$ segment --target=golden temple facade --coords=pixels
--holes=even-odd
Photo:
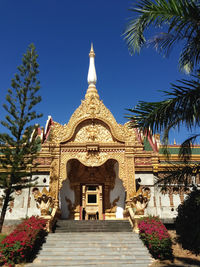
[[[100,99],[96,87],[96,74],[94,62],[95,53],[92,46],[89,57],[90,57],[90,63],[88,75],[88,88],[84,99],[81,104],[75,111],[67,124],[63,125],[53,121],[50,117],[48,121],[46,139],[42,146],[38,161],[40,165],[38,170],[46,171],[50,171],[50,176],[49,189],[59,205],[59,192],[62,190],[63,182],[68,180],[70,185],[70,189],[74,191],[74,201],[70,200],[66,194],[65,199],[70,213],[69,218],[82,219],[83,215],[87,218],[92,218],[98,215],[99,219],[108,219],[116,217],[116,204],[120,196],[116,196],[112,201],[110,198],[110,192],[114,189],[116,176],[120,179],[125,192],[124,203],[123,210],[130,200],[136,190],[135,177],[135,172],[152,172],[154,167],[158,162],[158,154],[154,151],[144,151],[144,146],[140,140],[139,135],[136,129],[129,129],[128,124],[122,125],[118,124],[110,111],[106,107]]]
[[[88,86],[85,96],[80,105],[75,111],[67,124],[62,125],[54,121],[50,115],[44,130],[37,129],[42,142],[37,158],[38,165],[33,176],[39,181],[36,187],[22,190],[14,193],[14,200],[10,202],[10,208],[6,215],[7,221],[33,215],[41,215],[49,216],[49,221],[52,221],[58,211],[63,219],[87,220],[101,219],[123,219],[131,207],[136,214],[156,215],[167,221],[176,217],[176,209],[192,188],[168,186],[164,192],[154,185],[158,174],[168,172],[170,165],[166,160],[163,151],[163,147],[160,142],[159,135],[151,136],[150,134],[145,136],[136,129],[130,128],[128,122],[124,125],[118,124],[110,111],[100,99],[96,86],[95,54],[92,45],[89,57],[90,61],[88,75]],[[171,154],[171,161],[175,163],[180,162],[178,155],[180,146],[174,144],[169,147]],[[196,162],[200,161],[200,146],[194,146],[191,161]],[[197,184],[200,184],[199,175],[195,178]],[[0,209],[2,204],[0,196]]]

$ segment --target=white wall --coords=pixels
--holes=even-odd
[[[150,188],[151,192],[151,197],[147,207],[145,211],[145,215],[154,215],[166,220],[170,219],[174,219],[177,215],[177,206],[181,203],[179,195],[173,194],[173,200],[174,206],[171,208],[170,203],[169,194],[162,194],[159,186],[154,186],[154,182],[156,179],[153,174],[149,173],[139,173],[135,174],[136,178],[141,178],[141,185],[144,185]],[[14,201],[14,206],[12,210],[8,210],[6,214],[6,220],[16,220],[34,215],[40,215],[40,211],[37,207],[32,193],[33,187],[31,189],[27,188],[22,190],[21,194],[13,193]],[[111,204],[119,195],[119,200],[117,204],[116,218],[123,218],[123,214],[125,203],[125,189],[121,180],[118,175],[118,164],[116,163],[115,167],[116,177],[115,181],[115,185],[113,189],[110,193],[110,200]],[[74,204],[75,198],[74,191],[70,187],[68,179],[63,182],[63,185],[60,191],[60,206],[61,210],[62,218],[69,218],[68,204],[66,201],[65,197],[71,200],[72,204]],[[41,192],[44,187],[49,188],[49,174],[39,174],[32,177],[38,177],[36,188],[37,187]],[[0,190],[0,197],[2,194],[4,190]],[[44,184],[44,179],[47,181]],[[185,193],[184,197],[188,196]]]
[[[66,219],[69,218],[68,202],[66,201],[66,197],[71,200],[72,204],[74,204],[75,199],[75,195],[73,190],[70,187],[70,183],[69,179],[65,179],[67,180],[63,181],[62,187],[59,194],[59,200],[61,212],[61,217],[62,219]]]
[[[34,187],[30,188],[28,188],[22,189],[21,193],[15,192],[12,195],[14,199],[14,205],[11,211],[9,208],[6,214],[5,220],[16,220],[24,218],[28,216],[29,217],[33,215],[40,215],[40,210],[36,207],[36,203],[34,199],[34,197],[32,193],[33,188],[35,187],[39,189],[41,192],[44,187],[46,187],[48,191],[49,188],[49,175],[40,174],[36,175],[33,175],[33,179],[34,178],[38,177],[38,179],[34,182],[37,183]],[[0,190],[0,196],[2,196],[4,190]],[[46,182],[44,182],[44,179],[46,179]]]
[[[151,191],[151,197],[147,207],[145,211],[145,215],[153,215],[158,216],[166,221],[169,220],[169,221],[176,218],[177,214],[177,208],[179,204],[181,204],[180,198],[178,193],[177,195],[173,194],[173,201],[174,205],[172,208],[170,205],[170,200],[168,192],[164,195],[161,191],[161,187],[155,186],[154,187],[154,182],[155,184],[157,178],[152,174],[144,173],[139,173],[135,174],[136,178],[141,178],[141,183],[139,184],[149,187]]]
[[[113,190],[110,191],[110,201],[112,204],[114,200],[119,197],[119,201],[115,204],[117,204],[116,217],[118,219],[122,219],[123,217],[123,213],[125,206],[125,189],[123,185],[122,180],[119,178],[118,173],[118,163],[116,163],[115,166],[116,179],[115,180],[115,185],[113,189]]]

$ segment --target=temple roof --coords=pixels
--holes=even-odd
[[[85,95],[85,99],[82,101],[80,106],[75,110],[67,124],[63,125],[53,121],[51,117],[49,116],[45,129],[43,141],[49,140],[50,142],[61,143],[69,142],[72,137],[73,137],[78,126],[84,122],[90,120],[94,123],[94,121],[100,121],[107,125],[113,137],[119,142],[133,142],[138,144],[143,145],[143,150],[149,152],[163,154],[163,147],[157,135],[153,136],[149,134],[150,135],[144,135],[136,130],[138,129],[130,129],[127,122],[124,126],[117,123],[113,115],[107,107],[103,103],[100,99],[96,86],[97,78],[95,64],[95,53],[92,43],[89,55],[89,66],[87,79],[88,81],[88,87]],[[170,154],[178,155],[180,146],[176,145],[169,146]],[[196,146],[192,150],[192,155],[200,155],[200,146]],[[48,138],[50,133],[50,139]]]

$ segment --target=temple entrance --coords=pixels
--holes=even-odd
[[[82,208],[81,219],[84,220],[99,220],[103,219],[103,196],[102,191],[103,193],[102,185],[88,184],[84,185],[82,185],[82,202],[81,206]]]
[[[125,190],[121,180],[118,175],[118,163],[115,159],[110,159],[100,166],[94,167],[86,166],[76,159],[70,159],[67,164],[67,179],[63,181],[60,191],[60,196],[61,216],[63,219],[86,220],[101,220],[123,218],[123,212],[125,200]]]

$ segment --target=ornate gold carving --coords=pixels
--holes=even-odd
[[[82,164],[77,160],[71,160],[68,165],[69,168],[68,173],[68,177],[70,181],[70,185],[73,187],[78,184],[82,183],[85,184],[89,183],[96,184],[100,184],[104,182],[108,182],[110,186],[111,185],[114,186],[115,175],[114,168],[114,162],[112,161],[108,161],[103,165],[99,167],[88,167]]]
[[[107,208],[105,212],[108,213],[115,213],[117,208],[117,205],[116,205],[119,200],[119,196],[112,202],[114,203],[110,204],[111,206],[108,210]]]
[[[55,158],[52,161],[50,171],[50,189],[49,189],[53,197],[56,199],[58,198],[58,193],[59,189],[58,187],[59,181],[58,183],[59,177],[59,159]]]
[[[67,165],[68,161],[72,159],[76,159],[78,160],[87,167],[97,167],[103,165],[107,160],[112,159],[117,161],[119,165],[119,176],[122,180],[125,188],[128,190],[127,185],[128,183],[126,174],[124,158],[124,154],[120,151],[119,151],[115,153],[111,152],[111,153],[100,152],[99,155],[100,155],[100,159],[98,160],[92,157],[88,159],[86,158],[87,154],[87,152],[82,152],[70,151],[68,152],[63,152],[61,155],[61,165],[60,180],[60,184],[59,188],[61,188],[62,184],[63,181],[68,177],[67,174]]]
[[[133,142],[137,142],[135,136],[135,129],[130,129],[128,124],[122,125],[118,124],[110,111],[105,106],[102,101],[95,97],[92,96],[82,101],[81,105],[78,107],[71,117],[69,123],[63,126],[56,122],[52,125],[49,139],[51,142],[58,143],[62,142],[63,143],[69,141],[73,136],[77,127],[84,121],[90,120],[92,121],[97,120],[95,121],[103,122],[110,130],[113,137],[120,142],[127,142],[125,141]],[[90,135],[90,140],[103,135],[101,134],[97,134],[97,127],[95,130],[96,133],[92,134],[93,136]],[[107,136],[103,136],[105,141]],[[85,136],[88,138],[88,135]],[[83,141],[83,138],[80,139]],[[90,126],[91,128],[92,122]],[[104,132],[105,134],[105,129]]]
[[[131,205],[135,210],[135,214],[138,215],[144,215],[144,211],[147,206],[150,199],[150,189],[142,186],[141,185],[137,192],[134,193],[131,199]]]
[[[108,158],[108,153],[104,152],[86,152],[88,151],[83,152],[79,152],[73,151],[74,152],[67,153],[63,153],[61,157],[61,164],[65,165],[69,159],[77,159],[84,165],[93,167],[102,165]],[[64,175],[66,175],[66,170],[63,170],[62,168],[61,173]],[[66,179],[66,176],[65,177]]]
[[[34,161],[37,163],[41,165],[46,165],[47,166],[51,164],[51,158],[47,157],[39,157]]]
[[[118,161],[119,173],[117,174],[122,181],[126,191],[128,200],[135,190],[135,165],[141,162],[139,156],[135,163],[134,161],[134,155],[140,150],[139,154],[141,154],[141,143],[138,141],[136,129],[131,129],[128,123],[121,125],[117,123],[112,114],[105,106],[101,100],[92,93],[88,93],[86,98],[82,101],[81,105],[77,108],[69,120],[68,124],[61,125],[55,121],[51,128],[49,141],[50,147],[49,151],[54,156],[51,164],[50,183],[50,190],[56,198],[64,180],[68,178],[72,181],[68,167],[68,162],[74,158],[84,165],[85,168],[91,167],[95,168],[108,165],[107,162],[112,159]],[[77,184],[71,183],[78,200],[80,197],[80,192],[76,192],[78,184],[80,188],[80,181],[76,181]],[[109,178],[103,178],[105,182],[109,187],[108,191],[114,186],[114,182],[112,180],[106,180]],[[143,165],[148,164],[152,165],[151,159],[146,157],[146,162],[143,161]],[[86,177],[85,181],[90,182],[93,178],[90,172],[90,176]],[[73,177],[82,177],[76,173]],[[77,213],[79,208],[77,201],[76,206]],[[106,208],[110,208],[108,204]]]
[[[139,157],[137,158],[136,156],[135,161],[135,165],[151,165],[152,164],[152,160],[151,157]]]
[[[88,119],[97,119],[107,124],[111,130],[112,134],[116,137],[115,138],[120,140],[121,142],[123,139],[123,131],[119,125],[118,125],[110,111],[106,108],[102,101],[101,102],[98,98],[92,97],[89,98],[84,100],[83,100],[81,104],[77,110],[75,111],[70,120],[68,124],[69,130],[74,131],[74,128],[82,121]],[[69,134],[72,136],[73,132]],[[68,138],[64,139],[67,140],[67,139]]]
[[[99,152],[99,145],[95,143],[89,143],[86,145],[86,149],[88,153],[91,152]]]
[[[52,193],[51,193],[45,188],[44,187],[41,193],[39,190],[34,194],[34,197],[37,203],[37,205],[40,209],[41,211],[41,216],[50,215],[53,209],[54,205],[54,199]]]
[[[49,142],[54,143],[60,143],[61,141],[62,135],[63,137],[63,132],[66,131],[66,125],[64,125],[64,126],[56,122],[55,121],[51,127],[50,133],[49,136]]]
[[[98,137],[99,132],[97,126],[98,125],[93,125],[92,123],[92,126],[90,126],[86,129],[88,133],[88,137],[87,135],[88,141],[95,141]]]
[[[88,120],[84,122],[83,122],[77,127],[75,135],[70,142],[75,143],[97,142],[101,142],[105,143],[108,142],[113,143],[111,142],[116,142],[113,138],[108,127],[101,122],[99,121],[92,121]]]
[[[100,100],[96,97],[93,95],[90,96],[92,97],[86,98],[85,102],[86,100],[86,105],[87,105],[86,109],[86,113],[92,116],[94,116],[100,113]]]
[[[134,161],[134,157],[129,155],[126,155],[126,172],[125,177],[126,177],[125,181],[126,185],[125,187],[127,191],[127,199],[130,199],[130,197],[135,191],[135,172]]]
[[[128,123],[123,126],[117,123],[112,114],[99,99],[92,94],[88,94],[86,98],[76,110],[71,117],[69,123],[63,126],[57,123],[54,123],[51,130],[50,140],[55,143],[62,143],[60,159],[60,174],[59,189],[62,185],[62,183],[67,177],[67,162],[72,159],[77,159],[84,165],[88,167],[96,167],[101,166],[110,159],[118,160],[119,168],[119,176],[122,180],[127,193],[128,199],[135,189],[134,172],[134,161],[133,156],[125,157],[126,143],[131,154],[134,152],[134,144],[138,146],[138,142],[136,138],[136,130],[130,128]],[[55,180],[59,177],[51,174],[51,190],[55,190],[56,186]],[[82,144],[82,147],[76,149],[71,146],[74,145]],[[115,145],[119,144],[121,148],[113,149],[112,144]],[[105,144],[108,143],[110,147],[101,147],[101,144]],[[87,144],[93,142],[93,146]],[[58,191],[53,193],[58,194]],[[124,148],[121,147],[123,143]],[[83,146],[84,143],[85,149]]]
[[[129,122],[124,125],[120,127],[124,128],[123,129],[124,133],[124,139],[129,142],[132,142],[137,143],[135,131],[137,130],[130,128],[130,124]]]
[[[153,172],[156,173],[158,172],[159,166],[158,164],[153,164]]]

